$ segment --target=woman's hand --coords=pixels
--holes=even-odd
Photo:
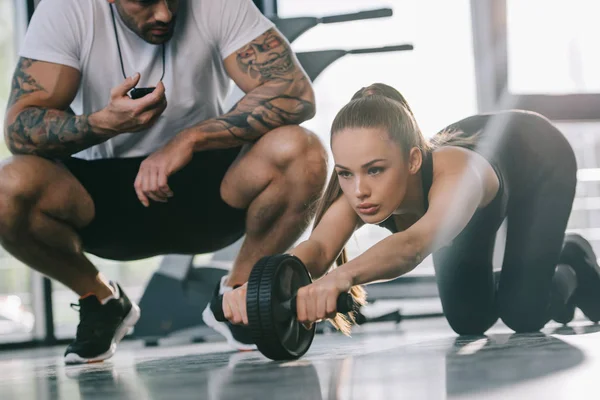
[[[297,306],[297,319],[304,324],[307,328],[311,327],[313,323],[326,318],[331,318],[335,316],[337,312],[337,299],[340,293],[348,292],[352,285],[352,281],[348,276],[344,274],[342,269],[337,269],[322,278],[298,290],[296,302]]]
[[[248,320],[246,308],[246,304],[247,282],[245,284],[233,290],[224,293],[223,298],[223,308],[224,316],[233,324],[239,324],[248,325]]]

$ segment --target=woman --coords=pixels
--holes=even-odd
[[[304,261],[315,282],[298,290],[297,310],[298,320],[309,324],[322,319],[334,317],[334,325],[348,333],[348,322],[334,312],[337,294],[351,289],[357,301],[365,300],[360,285],[399,277],[414,269],[429,253],[433,255],[437,283],[444,313],[452,329],[459,334],[482,334],[499,319],[516,332],[538,331],[551,319],[564,323],[571,321],[576,305],[593,321],[600,321],[600,270],[590,244],[579,235],[564,235],[575,193],[577,165],[573,151],[560,131],[541,115],[523,111],[510,111],[469,117],[450,126],[428,141],[424,138],[406,101],[400,93],[387,85],[375,84],[358,91],[336,116],[331,130],[331,147],[335,163],[335,171],[317,210],[314,229],[310,237],[289,252]],[[366,224],[379,224],[394,233],[349,262],[342,249],[356,229]],[[224,304],[225,315],[234,323],[248,322],[245,313],[245,285],[226,294]],[[506,245],[501,274],[494,277],[492,259],[496,232],[506,217],[507,221]],[[340,267],[329,270],[335,260]]]

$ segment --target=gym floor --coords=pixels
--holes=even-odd
[[[594,393],[600,369],[600,326],[578,318],[568,328],[549,323],[541,334],[516,335],[500,323],[494,326],[485,337],[457,338],[442,317],[418,320],[406,320],[395,326],[387,323],[360,326],[350,339],[337,333],[317,335],[308,353],[300,360],[279,363],[270,361],[257,352],[232,352],[224,342],[217,341],[197,344],[163,344],[157,347],[144,347],[140,341],[124,341],[112,359],[103,363],[65,367],[62,358],[63,347],[2,352],[0,358],[0,399],[70,399],[262,399],[337,399],[478,399],[564,399],[583,398],[586,392]]]

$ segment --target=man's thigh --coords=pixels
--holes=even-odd
[[[167,203],[152,202],[147,209],[138,200],[133,185],[141,163],[146,157],[87,161],[73,158],[63,162],[89,193],[94,202],[95,216],[91,223],[80,231],[85,251],[104,258],[124,260],[130,260],[171,253],[186,254],[197,254],[215,251],[233,243],[244,234],[246,210],[232,208],[221,199],[220,186],[224,175],[239,153],[239,148],[196,153],[188,165],[170,177],[168,183],[174,195]]]

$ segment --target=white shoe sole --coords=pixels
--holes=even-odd
[[[82,364],[100,362],[110,358],[115,354],[117,345],[135,325],[139,319],[141,314],[139,306],[132,301],[132,308],[116,331],[110,346],[109,350],[104,353],[93,358],[85,359],[74,353],[70,353],[65,356],[65,363],[70,365],[73,364]]]
[[[202,318],[206,325],[213,329],[226,338],[228,344],[234,348],[238,350],[247,351],[256,350],[257,346],[253,344],[245,344],[238,341],[234,339],[230,330],[227,326],[226,323],[217,321],[213,313],[210,309],[210,302],[205,309],[202,314]]]

